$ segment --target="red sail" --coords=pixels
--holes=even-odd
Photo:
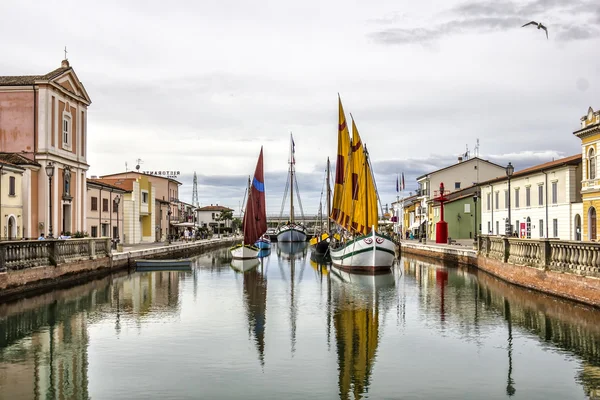
[[[265,193],[263,162],[263,152],[262,147],[260,153],[253,178],[251,184],[243,222],[244,230],[244,244],[252,245],[266,232],[267,228]]]

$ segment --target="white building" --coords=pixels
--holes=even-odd
[[[559,238],[565,240],[581,240],[582,202],[581,190],[582,174],[582,156],[579,154],[515,172],[510,181],[510,204],[512,228],[513,233],[523,238]],[[503,235],[507,232],[509,195],[506,174],[502,177],[481,183],[481,229],[483,234]]]
[[[226,227],[229,228],[231,227],[232,220],[222,221],[219,220],[220,216],[223,211],[235,211],[227,207],[216,205],[212,205],[206,206],[196,209],[196,218],[198,226],[208,228],[213,230],[213,232],[217,232],[219,225],[221,230]]]
[[[458,162],[454,164],[423,175],[417,178],[417,183],[419,184],[418,197],[421,202],[420,207],[416,209],[416,219],[419,224],[427,223],[427,237],[435,237],[435,225],[433,222],[433,199],[439,195],[440,183],[444,184],[445,193],[449,193],[455,191],[460,190],[478,183],[501,176],[505,176],[505,167],[499,165],[483,159],[476,157],[465,160],[461,157],[458,157]]]

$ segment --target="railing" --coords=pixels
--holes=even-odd
[[[106,257],[111,255],[110,238],[84,238],[86,239],[15,241],[0,242],[0,272],[6,272],[10,270],[18,270],[40,266],[58,265],[60,264]]]
[[[600,277],[600,243],[593,242],[566,241],[554,239],[525,239],[483,235],[478,238],[478,246],[479,254],[485,257],[516,265],[528,266],[541,269]]]

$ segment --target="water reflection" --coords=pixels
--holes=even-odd
[[[336,338],[339,376],[338,381],[340,399],[360,399],[368,392],[373,368],[375,362],[380,333],[380,313],[385,313],[390,305],[389,299],[395,284],[394,275],[390,272],[386,274],[370,275],[352,274],[332,267],[330,283],[333,287],[333,320]]]

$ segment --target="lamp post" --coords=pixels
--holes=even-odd
[[[168,243],[171,244],[170,227],[170,218],[172,214],[171,208],[169,204],[169,208],[167,213],[168,217],[167,226],[167,233]]]
[[[119,243],[120,234],[119,225],[119,207],[120,201],[121,199],[119,195],[117,195],[114,200],[117,210],[117,229],[116,242]]]
[[[49,179],[49,225],[48,238],[51,239],[53,238],[52,215],[52,179],[54,172],[54,165],[51,161],[45,166],[46,173]]]
[[[506,228],[505,226],[505,232],[507,236],[512,236],[512,230],[511,207],[511,197],[510,184],[510,180],[514,172],[514,168],[510,161],[506,168],[506,173],[508,180],[508,206],[507,204],[508,212],[508,224]]]
[[[478,193],[477,191],[473,193],[474,211],[474,246],[477,247],[478,245],[477,240],[478,242],[478,233],[477,214],[477,207]]]

